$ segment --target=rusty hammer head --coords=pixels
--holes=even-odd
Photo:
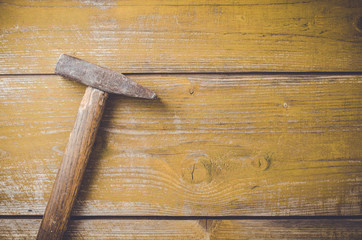
[[[126,96],[142,98],[149,99],[154,99],[157,97],[155,93],[148,89],[138,84],[122,74],[109,69],[104,68],[99,66],[77,58],[64,54],[62,54],[59,59],[56,65],[55,69],[55,73],[65,77],[71,79],[100,90],[110,93],[121,94]]]

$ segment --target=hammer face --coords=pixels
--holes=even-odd
[[[59,59],[56,65],[55,69],[55,73],[84,84],[98,89],[110,93],[121,94],[126,96],[150,99],[153,99],[157,97],[155,93],[148,89],[138,84],[122,74],[109,69],[104,68],[99,66],[77,58],[64,54],[62,54]]]

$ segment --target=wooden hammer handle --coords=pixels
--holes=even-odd
[[[68,144],[65,151],[64,157],[57,175],[41,224],[37,237],[38,240],[61,239],[66,229],[68,220],[75,200],[77,195],[86,166],[93,144],[95,140],[96,134],[103,112],[108,93],[96,89],[88,86],[84,95],[78,111],[74,127],[70,135]]]

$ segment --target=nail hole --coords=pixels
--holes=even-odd
[[[359,30],[362,30],[362,17],[360,17],[357,19],[356,26]]]
[[[193,95],[194,94],[194,90],[195,89],[191,88],[189,90],[190,95]]]
[[[285,103],[283,103],[283,107],[286,108],[288,107],[288,105],[285,101]]]

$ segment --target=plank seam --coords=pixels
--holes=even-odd
[[[343,75],[341,76],[350,75],[362,75],[362,71],[358,72],[136,72],[128,73],[126,72],[122,74],[127,75],[181,75],[260,75],[264,76],[269,75],[276,75],[291,76],[296,75],[300,76],[300,75],[304,76],[305,75],[307,76],[322,75],[328,76],[333,75]],[[57,76],[56,74],[50,73],[34,73],[30,74],[0,74],[0,77],[6,77],[19,76],[23,77],[28,76]]]
[[[73,220],[201,220],[205,219],[210,220],[293,220],[297,220],[326,219],[362,219],[362,215],[344,216],[333,215],[327,216],[318,215],[312,216],[165,216],[122,216],[116,215],[112,216],[108,215],[91,215],[87,216],[71,216],[70,219]],[[0,215],[0,219],[42,219],[43,215]]]

